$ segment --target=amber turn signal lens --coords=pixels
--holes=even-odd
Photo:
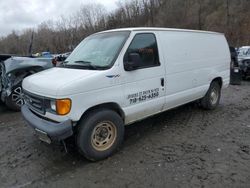
[[[59,99],[57,100],[56,101],[56,111],[58,115],[65,115],[69,113],[71,109],[71,100],[69,99]]]

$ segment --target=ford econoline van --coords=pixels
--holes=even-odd
[[[124,133],[124,126],[162,112],[193,101],[200,101],[202,108],[212,110],[218,106],[221,95],[221,89],[229,86],[230,66],[230,54],[228,44],[223,34],[213,32],[158,28],[127,28],[123,29],[111,30],[94,34],[84,39],[76,48],[61,66],[50,69],[25,78],[22,84],[25,95],[25,103],[22,107],[22,113],[24,118],[35,131],[40,139],[48,143],[56,141],[62,141],[70,137],[74,136],[80,152],[88,159],[94,161],[106,158],[114,153],[122,144]]]

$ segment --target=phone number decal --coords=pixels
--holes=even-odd
[[[132,94],[129,94],[127,98],[128,99],[130,104],[134,104],[149,100],[159,97],[159,88],[154,88],[156,89],[147,90]]]

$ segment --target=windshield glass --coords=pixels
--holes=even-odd
[[[101,69],[101,70],[110,68],[113,64],[117,57],[119,53],[130,33],[130,32],[125,31],[127,32],[114,32],[104,33],[93,35],[87,38],[81,42],[66,60],[64,64],[65,67],[81,68],[86,69],[94,69],[96,70]]]

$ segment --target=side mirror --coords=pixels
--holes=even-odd
[[[142,61],[140,55],[137,53],[131,53],[128,55],[129,57],[127,62],[125,62],[124,67],[126,71],[131,71],[135,70],[142,65]]]

